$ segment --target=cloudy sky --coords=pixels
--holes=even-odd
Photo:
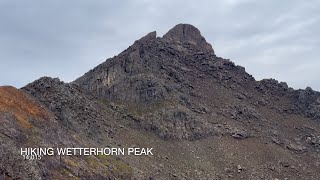
[[[163,0],[159,1],[143,0],[112,1],[104,0],[44,0],[23,1],[15,0],[0,0],[0,85],[11,85],[20,87],[42,76],[59,77],[62,81],[70,82],[110,57],[116,55],[133,43],[137,39],[154,30],[161,36],[178,23],[189,23],[199,28],[203,35],[213,46],[217,55],[229,59],[242,66],[258,80],[265,78],[274,78],[280,81],[286,81],[290,87],[303,88],[310,85],[313,89],[320,90],[320,1],[316,0],[305,1],[299,0],[222,0],[218,1],[210,0],[203,1],[173,0]]]

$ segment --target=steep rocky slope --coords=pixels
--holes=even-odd
[[[120,54],[107,60],[81,77],[70,83],[65,83],[57,79],[45,77],[27,85],[20,90],[4,87],[0,91],[0,120],[5,126],[0,130],[1,152],[6,152],[1,157],[0,171],[8,178],[24,177],[34,177],[38,179],[70,177],[75,178],[82,178],[160,179],[320,179],[320,170],[320,93],[308,88],[304,90],[295,90],[273,79],[257,81],[241,67],[226,59],[218,57],[211,46],[205,39],[197,28],[187,24],[178,24],[162,37],[157,37],[154,31],[140,39]],[[64,158],[50,157],[45,160],[26,162],[17,154],[20,147],[33,146],[57,146],[71,147],[154,147],[154,156],[109,156],[105,158],[91,156]],[[18,173],[22,169],[29,169],[27,173]]]
[[[90,124],[82,125],[83,121],[76,119],[71,122],[66,122],[70,119],[60,116],[57,112],[65,106],[54,107],[55,111],[51,111],[47,108],[53,109],[47,104],[43,104],[26,93],[13,87],[0,87],[0,118],[1,122],[0,133],[0,148],[1,156],[0,160],[1,168],[0,167],[1,178],[8,179],[46,179],[54,177],[56,179],[63,179],[75,177],[83,178],[114,178],[119,177],[125,178],[132,175],[132,171],[130,167],[120,160],[112,157],[108,158],[94,157],[82,157],[74,156],[70,157],[44,156],[41,161],[33,160],[24,160],[20,153],[20,148],[26,148],[31,147],[35,148],[62,147],[99,147],[95,140],[99,140],[99,138],[90,138],[92,131],[84,131],[83,128],[88,129],[92,128]],[[46,96],[58,96],[56,89],[53,94],[48,95],[48,91],[45,92]],[[127,169],[123,168],[119,173],[118,166],[123,167],[128,167]],[[99,125],[104,125],[102,121],[93,126]],[[50,104],[55,104],[56,100],[52,100]],[[104,132],[108,132],[110,128],[106,128]],[[68,96],[67,101],[70,101],[71,96]],[[46,90],[50,89],[47,83]],[[74,113],[81,110],[79,109],[71,113]],[[58,80],[51,80],[52,83]],[[67,117],[72,118],[68,113]],[[93,131],[97,134],[100,131]],[[91,105],[86,102],[86,106]],[[110,164],[108,167],[104,164]],[[75,90],[70,88],[69,90]],[[58,102],[63,103],[64,101]]]

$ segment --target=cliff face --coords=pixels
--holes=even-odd
[[[178,90],[187,91],[189,87],[183,87],[183,82],[189,80],[183,77],[184,72],[191,71],[188,66],[209,62],[216,58],[214,54],[211,46],[201,35],[198,29],[190,25],[181,24],[176,26],[161,38],[156,38],[156,32],[150,33],[136,42],[126,50],[114,58],[108,60],[75,81],[78,84],[88,91],[92,91],[98,95],[105,98],[130,102],[152,103],[152,102],[165,99],[170,95],[176,94]],[[197,73],[198,69],[189,73]],[[199,58],[198,60],[194,58]]]
[[[104,160],[94,156],[87,159],[82,157],[61,159],[50,158],[40,163],[27,164],[15,154],[16,159],[9,159],[10,164],[20,164],[12,169],[6,166],[0,170],[10,178],[33,176],[36,172],[38,179],[69,176],[83,178],[123,178],[188,179],[271,179],[275,178],[306,179],[320,179],[319,169],[320,133],[320,93],[308,88],[304,90],[294,90],[284,83],[271,79],[257,81],[241,67],[226,59],[218,57],[211,46],[194,26],[186,24],[178,24],[162,37],[157,37],[156,32],[152,32],[143,37],[117,56],[107,60],[81,77],[70,83],[65,83],[57,79],[45,77],[27,85],[20,90],[4,88],[0,93],[0,120],[16,131],[29,142],[33,139],[42,139],[31,145],[44,146],[53,146],[57,144],[64,146],[106,147],[104,146],[127,147],[136,146],[155,148],[155,155],[151,157],[111,157]],[[27,143],[15,144],[21,140],[8,136],[7,129],[3,128],[0,132],[0,141],[9,143],[2,143],[1,149],[12,148],[12,152],[8,149],[6,156],[14,154],[14,148],[25,147]],[[16,174],[14,171],[22,167],[31,169],[29,174]],[[24,100],[30,98],[27,102],[9,101],[12,97]],[[18,94],[13,97],[11,93]],[[56,168],[51,170],[51,165]]]

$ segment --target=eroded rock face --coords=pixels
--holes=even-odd
[[[312,88],[308,87],[304,90],[295,90],[291,88],[284,82],[279,82],[274,79],[266,79],[259,81],[255,88],[260,92],[266,95],[270,95],[269,100],[274,99],[272,100],[277,100],[281,97],[286,97],[291,103],[286,107],[276,107],[283,110],[280,111],[284,111],[288,113],[295,114],[299,114],[311,119],[320,120],[320,93],[311,89]]]
[[[288,87],[287,83],[283,82],[278,82],[277,80],[273,79],[264,79],[260,81],[259,80],[257,87],[256,85],[257,90],[263,93],[268,93],[272,95],[284,95],[289,93],[287,92],[292,92],[293,90],[293,89]]]
[[[93,138],[98,141],[102,140],[104,135],[101,133],[112,133],[112,127],[108,119],[112,118],[108,116],[108,112],[103,109],[103,105],[96,100],[95,100],[93,96],[84,93],[84,92],[81,88],[74,84],[67,84],[63,82],[56,78],[43,77],[32,83],[31,83],[24,87],[22,89],[29,93],[36,98],[53,112],[60,122],[67,130],[71,130],[75,132],[82,132],[89,138]]]
[[[299,107],[306,117],[320,121],[320,93],[311,89],[312,88],[308,87],[304,90],[299,90],[296,94],[295,101],[297,106]]]
[[[178,24],[166,33],[163,37],[164,39],[168,39],[188,44],[189,43],[193,45],[197,46],[209,53],[214,53],[214,51],[212,47],[209,43],[207,43],[205,39],[201,34],[199,30],[195,27],[191,25],[187,24]]]
[[[200,64],[215,58],[211,45],[207,43],[198,30],[194,26],[182,24],[184,25],[178,25],[171,30],[162,38],[156,38],[156,33],[152,32],[137,41],[125,51],[113,58],[108,60],[79,78],[75,82],[88,91],[93,91],[101,97],[109,99],[133,102],[150,102],[156,100],[162,100],[169,97],[172,92],[182,91],[180,86],[177,82],[184,82],[183,73],[179,72],[180,67],[185,68],[182,70],[187,70],[186,65],[193,63],[189,61],[190,55],[200,59],[195,63]],[[212,54],[203,53],[210,51]]]

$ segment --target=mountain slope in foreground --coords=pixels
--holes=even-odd
[[[320,179],[320,93],[308,88],[304,90],[295,90],[273,79],[257,81],[241,67],[228,60],[216,56],[212,47],[205,39],[197,28],[187,24],[178,24],[162,37],[157,37],[155,32],[149,33],[118,55],[107,60],[71,83],[65,83],[56,78],[43,77],[18,90],[13,87],[0,87],[0,138],[1,144],[0,173],[7,179],[27,178],[40,179],[149,179],[304,179]],[[154,156],[47,156],[38,161],[26,161],[20,156],[19,149],[26,147],[154,147]]]

